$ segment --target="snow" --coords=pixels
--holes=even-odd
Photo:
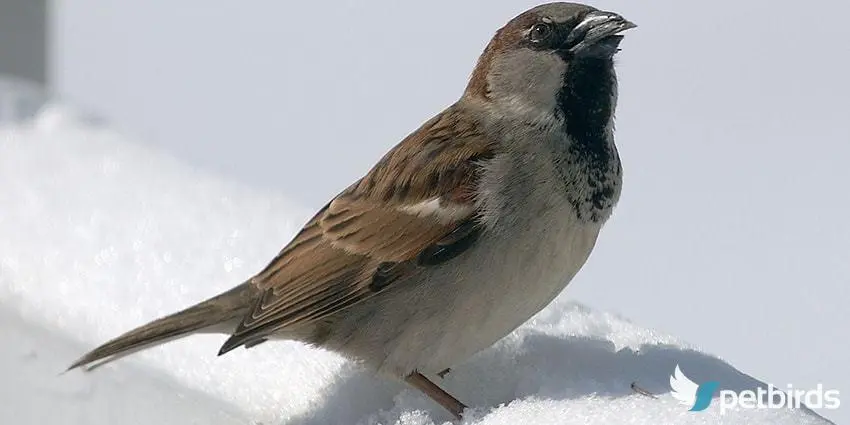
[[[254,423],[333,424],[340,423],[417,425],[448,422],[450,416],[414,390],[374,377],[336,355],[292,342],[276,342],[215,357],[223,336],[195,336],[135,355],[90,373],[62,371],[72,360],[94,345],[153,318],[207,298],[244,280],[264,265],[294,233],[311,212],[289,203],[284,197],[244,187],[192,169],[163,154],[139,144],[60,105],[52,105],[31,122],[0,127],[0,321],[0,330],[12,344],[0,352],[3,378],[0,382],[0,423],[116,423],[209,424]],[[677,364],[694,381],[720,380],[722,389],[753,389],[764,384],[719,359],[684,342],[571,301],[567,293],[510,336],[456,368],[442,382],[443,386],[472,407],[462,423],[483,425],[572,423],[691,424],[816,424],[829,422],[805,410],[737,410],[721,414],[716,403],[704,412],[690,412],[669,395],[669,377]],[[659,396],[655,399],[635,393],[629,386],[633,382]]]

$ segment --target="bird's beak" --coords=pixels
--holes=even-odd
[[[612,56],[617,52],[619,43],[623,39],[619,33],[638,26],[615,13],[604,11],[595,11],[588,14],[570,33],[565,42],[570,52],[577,55],[587,54]]]

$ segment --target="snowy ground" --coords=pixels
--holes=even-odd
[[[252,350],[239,350],[220,358],[214,355],[223,337],[199,336],[148,351],[88,374],[78,371],[61,374],[67,364],[93,345],[154,317],[208,297],[239,282],[264,265],[309,215],[279,196],[247,189],[194,171],[161,154],[126,140],[112,130],[79,120],[66,111],[52,109],[30,125],[0,128],[0,321],[0,330],[8,344],[0,353],[0,423],[34,424],[191,423],[218,424],[254,423],[273,424],[427,424],[448,421],[447,414],[419,394],[400,385],[373,378],[333,354],[290,343],[269,343]],[[666,335],[636,326],[621,318],[589,309],[562,296],[535,318],[495,346],[455,369],[443,382],[444,387],[473,407],[464,424],[630,423],[635,424],[816,424],[829,422],[801,410],[738,410],[721,415],[716,403],[705,412],[691,412],[670,397],[668,378],[677,363],[695,381],[719,380],[723,389],[752,389],[762,384],[717,358]],[[629,388],[632,381],[659,396],[658,400],[636,394]]]

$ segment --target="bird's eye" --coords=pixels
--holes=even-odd
[[[549,37],[552,32],[551,25],[544,23],[539,23],[534,25],[531,29],[529,33],[530,40],[533,42],[540,42],[544,40]]]

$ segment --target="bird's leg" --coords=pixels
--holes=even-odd
[[[466,406],[420,373],[415,371],[404,378],[405,382],[422,392],[454,415],[457,419],[461,419],[461,415]]]

